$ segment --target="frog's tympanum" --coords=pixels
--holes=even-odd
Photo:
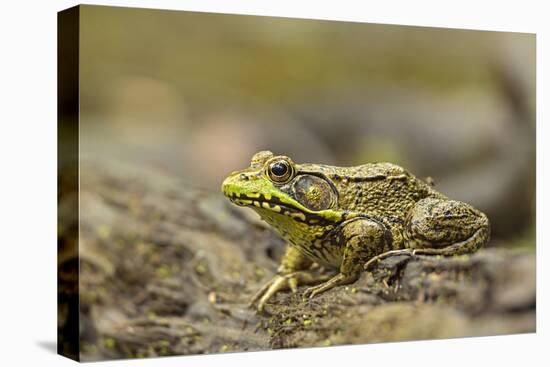
[[[450,199],[433,189],[431,185],[417,178],[399,166],[389,163],[371,163],[353,167],[338,167],[319,164],[296,164],[288,157],[275,155],[267,150],[253,155],[249,168],[234,172],[223,182],[222,191],[235,204],[252,208],[285,239],[288,245],[276,276],[257,292],[252,301],[260,311],[269,299],[278,291],[289,289],[295,292],[299,284],[315,285],[305,289],[304,297],[313,297],[334,287],[351,283],[358,279],[361,272],[380,259],[394,254],[428,254],[451,255],[469,253],[477,250],[489,241],[490,225],[486,215],[466,203]],[[334,276],[321,275],[313,269],[320,266],[337,270]]]

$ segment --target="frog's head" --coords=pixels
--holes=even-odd
[[[342,221],[342,212],[338,208],[338,193],[334,184],[321,172],[315,172],[309,164],[307,171],[301,166],[294,163],[288,156],[276,156],[268,151],[262,151],[257,153],[252,157],[250,167],[243,170],[232,172],[224,181],[222,185],[222,191],[233,203],[243,206],[250,206],[261,214],[267,210],[273,218],[273,213],[283,216],[290,217],[298,221],[313,224],[327,221],[333,223]]]

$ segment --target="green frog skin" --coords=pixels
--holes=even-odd
[[[250,167],[230,174],[222,183],[222,191],[233,203],[254,209],[288,244],[276,275],[254,295],[252,301],[260,312],[265,305],[277,292],[289,289],[295,293],[299,285],[313,285],[305,290],[304,297],[313,297],[334,287],[351,283],[357,280],[361,273],[382,258],[398,254],[415,254],[456,255],[474,252],[486,244],[490,237],[490,224],[486,215],[468,204],[450,199],[433,189],[431,185],[417,178],[401,167],[390,163],[370,163],[353,167],[340,167],[318,164],[296,164],[288,157],[275,155],[268,151],[261,151],[252,157]],[[319,275],[314,269],[319,266],[339,271],[335,276]]]

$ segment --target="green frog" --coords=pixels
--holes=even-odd
[[[319,164],[295,164],[291,158],[262,150],[254,155],[248,168],[231,173],[222,183],[222,191],[233,203],[254,209],[288,244],[276,275],[254,295],[251,302],[260,312],[277,292],[289,289],[295,293],[300,285],[311,285],[304,291],[304,297],[311,298],[334,287],[349,284],[357,280],[361,273],[385,257],[403,254],[414,256],[416,254],[455,255],[474,252],[486,244],[490,237],[490,222],[485,214],[466,203],[450,199],[434,189],[430,181],[423,181],[399,166],[391,163],[370,163],[353,167],[341,167]],[[332,276],[315,270],[320,267],[337,270],[336,275]]]

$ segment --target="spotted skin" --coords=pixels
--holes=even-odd
[[[466,203],[449,199],[434,189],[430,183],[417,178],[401,167],[390,163],[370,163],[354,167],[338,167],[319,164],[296,164],[288,157],[275,155],[266,150],[252,156],[250,167],[230,174],[222,184],[222,192],[235,204],[252,208],[289,244],[275,278],[262,287],[252,300],[260,311],[277,292],[288,289],[296,292],[299,284],[314,285],[304,291],[304,296],[313,297],[336,286],[348,284],[356,280],[363,270],[385,257],[397,254],[412,254],[417,253],[451,255],[473,252],[485,245],[490,238],[490,225],[486,215]],[[330,278],[317,275],[311,268],[318,265],[336,270],[337,274]]]

